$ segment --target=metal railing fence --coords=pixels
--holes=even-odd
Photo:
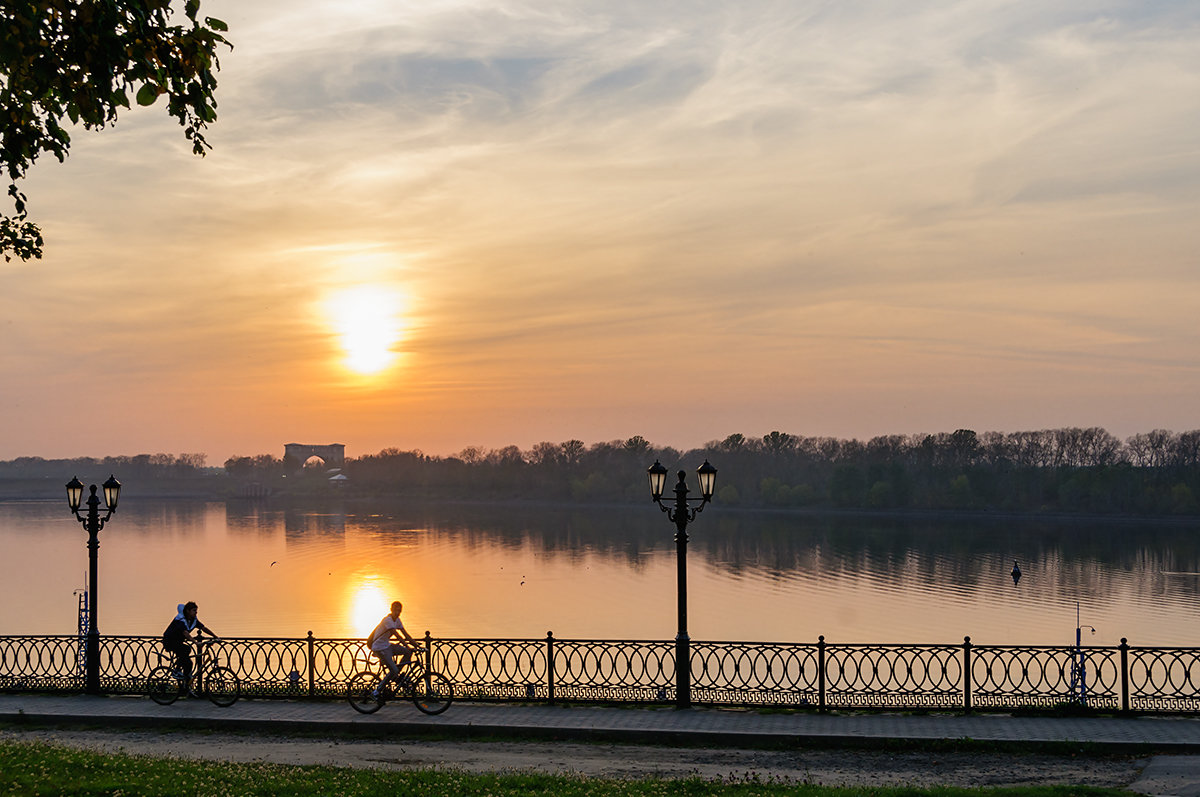
[[[815,643],[691,642],[692,702],[703,705],[844,709],[966,710],[1051,709],[1074,705],[1103,710],[1148,713],[1200,713],[1200,648],[1129,646],[1124,638],[1116,647],[974,645],[968,636],[961,644],[839,644],[820,639]],[[670,704],[675,700],[675,641],[559,640],[551,633],[541,639],[434,639],[427,633],[423,641],[433,668],[450,678],[460,699],[480,701],[579,702]],[[375,666],[362,639],[317,639],[310,633],[304,638],[224,638],[213,640],[204,655],[214,655],[238,674],[246,698],[340,698],[352,673]],[[82,641],[78,636],[0,636],[0,692],[83,692]],[[102,636],[100,648],[101,690],[110,694],[141,694],[149,671],[168,660],[158,637]]]

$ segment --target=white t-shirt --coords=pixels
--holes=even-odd
[[[401,621],[398,617],[394,620],[390,614],[385,616],[381,622],[372,633],[374,640],[371,647],[372,651],[381,651],[388,650],[392,643],[391,638],[393,630],[404,631],[404,627]]]

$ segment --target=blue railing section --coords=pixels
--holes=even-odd
[[[975,645],[967,638],[960,644],[839,644],[820,639],[815,643],[691,642],[692,702],[700,705],[805,708],[813,709],[968,710],[1054,709],[1069,706],[1140,713],[1200,713],[1200,648],[1129,646],[1124,638],[1116,647]],[[551,633],[540,639],[434,639],[427,633],[423,641],[433,667],[451,679],[460,700],[490,701],[672,704],[675,700],[675,641],[558,639]],[[207,649],[241,678],[243,696],[255,698],[340,698],[350,675],[372,665],[362,639],[316,639],[310,632],[305,638],[220,638]],[[0,636],[0,692],[81,692],[84,688],[82,638],[65,636]],[[158,637],[103,636],[100,645],[101,690],[110,694],[140,694],[150,670],[166,660]]]

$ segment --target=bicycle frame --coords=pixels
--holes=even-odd
[[[417,676],[424,678],[427,670],[422,660],[425,651],[417,650],[413,654],[408,663],[402,666],[397,665],[396,678],[390,680],[389,685],[394,686],[399,685],[401,679],[407,677],[414,683],[419,680]],[[371,657],[374,661],[373,669],[377,674],[381,682],[385,679],[390,678],[391,673],[386,663],[372,652]]]
[[[356,711],[366,714],[373,713],[386,703],[397,697],[412,701],[419,711],[433,716],[447,710],[453,700],[453,686],[445,676],[428,668],[428,664],[418,649],[406,667],[398,668],[397,681],[392,681],[390,668],[377,656],[371,655],[375,661],[351,676],[347,688],[347,698]]]
[[[207,652],[214,640],[206,640],[198,635],[193,653],[195,660],[188,679],[184,679],[177,668],[178,662],[170,651],[161,651],[159,655],[160,665],[152,670],[147,680],[147,691],[154,701],[162,705],[169,705],[185,693],[193,697],[205,697],[218,706],[227,707],[236,702],[240,695],[240,685],[237,677],[231,668],[221,665],[219,657],[215,652]],[[215,689],[208,686],[211,678],[216,684]]]
[[[203,693],[204,677],[220,665],[219,657],[216,652],[206,655],[216,642],[211,639],[204,639],[202,634],[197,631],[197,638],[193,645],[193,657],[195,661],[194,675],[196,679],[196,687],[195,692],[199,694]]]

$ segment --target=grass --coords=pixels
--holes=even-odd
[[[249,763],[210,762],[82,751],[40,742],[0,741],[0,795],[191,795],[361,795],[486,795],[493,797],[552,795],[559,797],[627,796],[634,797],[793,795],[812,797],[841,797],[851,795],[876,795],[880,797],[975,797],[1028,795],[1032,797],[1112,797],[1129,794],[1123,790],[1086,787],[1046,787],[991,789],[929,788],[836,788],[780,782],[752,774],[731,783],[692,778],[677,780],[612,780],[528,774],[477,775],[453,771],[412,770],[402,771]]]

